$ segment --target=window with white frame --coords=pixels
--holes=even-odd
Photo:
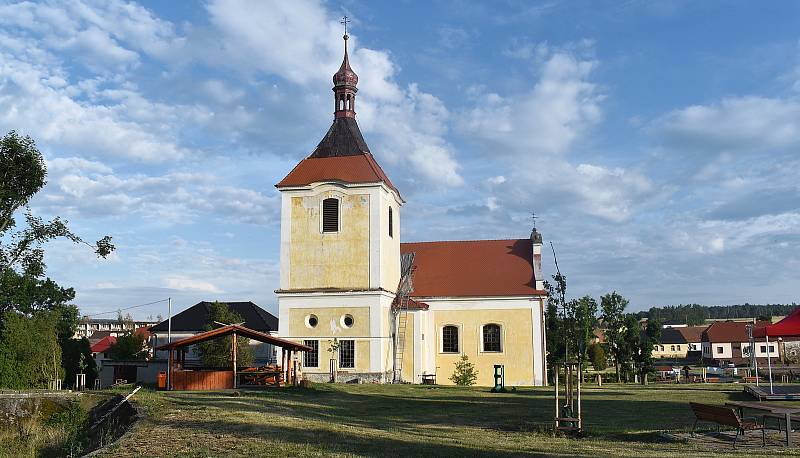
[[[393,210],[391,206],[390,205],[388,212],[388,233],[389,237],[393,237]]]
[[[459,353],[459,330],[457,326],[451,325],[447,325],[442,328],[442,353]]]
[[[718,354],[722,354],[724,351],[723,347],[722,346],[718,346],[717,348],[717,352]]]
[[[303,358],[303,366],[305,367],[314,368],[319,366],[319,340],[304,340],[304,345],[312,348],[314,350],[304,352]]]
[[[502,352],[501,333],[501,327],[497,324],[488,324],[483,326],[482,332],[483,348],[483,352]]]
[[[355,340],[341,340],[339,348],[339,368],[354,368],[355,356]]]

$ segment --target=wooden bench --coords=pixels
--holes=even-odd
[[[765,430],[762,422],[744,420],[740,418],[735,409],[730,407],[719,406],[690,402],[690,405],[696,418],[691,433],[693,436],[698,421],[703,421],[717,423],[719,432],[719,427],[723,425],[736,428],[736,435],[733,442],[733,448],[735,449],[736,443],[740,435],[744,436],[745,432],[749,430],[762,430],[762,445],[765,445]]]

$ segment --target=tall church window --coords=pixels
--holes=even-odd
[[[393,211],[392,207],[389,207],[388,220],[388,233],[389,237],[393,237]]]
[[[304,340],[304,345],[311,347],[314,350],[304,352],[303,357],[304,358],[303,363],[304,367],[314,368],[319,366],[319,354],[318,350],[319,346],[319,340]]]
[[[355,345],[353,340],[341,340],[339,348],[339,368],[354,368],[355,354]]]
[[[339,228],[339,200],[334,198],[328,198],[323,200],[322,219],[323,217],[322,226],[322,232],[338,232]]]
[[[501,337],[501,327],[496,324],[488,324],[483,326],[483,352],[502,352]]]
[[[459,353],[459,344],[458,327],[453,325],[447,325],[442,328],[442,353]]]

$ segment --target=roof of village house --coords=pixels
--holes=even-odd
[[[726,321],[728,322],[716,322],[711,324],[702,334],[702,342],[744,342],[748,341],[746,326],[750,323],[742,322]],[[770,322],[761,322],[755,323],[755,327],[764,326]]]
[[[93,353],[100,353],[108,351],[116,342],[116,337],[110,335],[103,338],[97,342],[90,346],[90,351]]]
[[[529,296],[545,294],[545,291],[536,290],[532,261],[532,243],[530,239],[449,241],[401,243],[401,253],[412,252],[416,253],[414,261],[415,271],[413,281],[414,289],[412,295],[416,297],[469,297],[492,296]]]
[[[220,301],[227,304],[231,311],[242,317],[245,327],[261,332],[274,332],[278,330],[278,318],[252,302],[230,302]],[[171,322],[171,328],[173,332],[179,331],[200,332],[205,332],[212,302],[203,301],[173,316]],[[166,320],[148,329],[153,333],[162,333],[168,331],[168,324]]]
[[[675,328],[683,337],[687,343],[692,343],[701,342],[703,330],[704,332],[707,328],[707,326],[687,326],[685,327]]]
[[[660,342],[662,344],[684,344],[688,342],[683,335],[679,330],[681,328],[672,328],[668,327],[662,329],[662,332]]]
[[[94,331],[88,338],[89,341],[92,342],[100,341],[101,340],[112,335],[112,331]],[[118,331],[113,331],[116,332]]]

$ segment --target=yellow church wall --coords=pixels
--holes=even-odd
[[[306,340],[319,340],[319,367],[302,368],[306,372],[330,372],[330,360],[333,354],[328,351],[335,336],[339,340],[355,340],[355,368],[339,370],[357,372],[368,372],[370,364],[370,340],[363,337],[369,336],[370,311],[369,307],[321,307],[319,308],[292,308],[288,310],[289,325],[288,330],[291,340],[299,342]],[[306,325],[306,319],[310,314],[317,315],[318,325],[312,329]],[[343,325],[342,318],[349,313],[353,318],[353,327],[347,328]]]
[[[289,289],[322,288],[353,288],[364,289],[369,288],[369,212],[370,200],[368,194],[346,194],[336,191],[327,191],[311,196],[291,197],[291,242],[289,257],[291,269],[289,277]],[[322,233],[320,217],[321,211],[321,202],[328,197],[340,198],[340,230],[335,233]]]
[[[407,322],[405,334],[405,346],[403,354],[403,364],[401,376],[404,381],[414,381],[416,375],[414,372],[414,352],[415,348],[414,331],[414,313],[407,313]]]
[[[494,364],[505,364],[505,377],[506,385],[532,385],[534,377],[532,338],[532,318],[530,309],[511,309],[503,310],[486,310],[439,310],[434,312],[434,326],[436,337],[436,343],[434,348],[437,379],[438,384],[449,385],[454,383],[449,379],[462,354],[466,354],[478,372],[477,386],[494,386]],[[482,352],[481,326],[493,323],[501,326],[501,352]],[[455,325],[459,327],[459,354],[442,353],[441,344],[441,332],[444,325]]]
[[[381,235],[380,239],[381,243],[381,287],[389,291],[396,291],[400,277],[400,207],[393,194],[383,191],[381,200],[382,204],[380,213],[381,217],[380,231]],[[390,206],[393,211],[393,234],[390,238],[388,231],[389,230],[388,217]]]

